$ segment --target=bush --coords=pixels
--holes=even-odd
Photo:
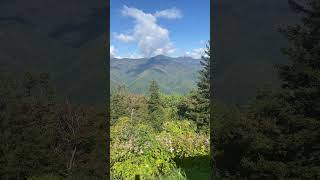
[[[171,169],[175,168],[175,162],[174,164],[172,153],[160,144],[159,143],[156,138],[155,133],[151,126],[142,123],[138,124],[134,124],[130,122],[129,118],[125,117],[126,118],[120,118],[115,125],[111,127],[111,167],[112,175],[114,179],[121,178],[130,179],[134,179],[135,175],[140,175],[140,177],[154,176],[158,176],[164,174],[170,174]]]
[[[121,117],[111,128],[111,167],[112,179],[134,179],[136,175],[140,175],[140,178],[147,179],[162,179],[166,176],[166,179],[185,179],[184,172],[176,169],[176,165],[173,159],[177,157],[192,157],[202,155],[207,155],[209,150],[209,141],[206,135],[196,133],[196,128],[195,124],[188,120],[180,121],[168,121],[163,124],[163,132],[157,133],[150,125],[141,123],[132,123],[128,117]]]
[[[209,138],[204,134],[196,133],[196,125],[191,121],[185,120],[180,121],[168,121],[163,124],[163,130],[157,137],[160,143],[172,152],[174,157],[182,158],[185,157],[190,157],[206,155],[209,153]]]

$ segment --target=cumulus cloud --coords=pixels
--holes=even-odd
[[[185,56],[189,56],[196,59],[199,59],[203,56],[205,56],[205,49],[203,48],[195,48],[197,49],[193,49],[192,51],[187,51],[185,54]]]
[[[133,18],[135,24],[131,34],[119,34],[115,36],[116,39],[123,42],[136,42],[141,54],[144,57],[148,57],[158,55],[160,54],[169,55],[176,51],[175,50],[169,36],[169,31],[165,28],[161,27],[157,22],[157,17],[165,17],[170,19],[181,16],[181,13],[176,9],[166,10],[160,11],[155,13],[155,15],[148,13],[146,13],[141,10],[132,7],[124,6],[122,10],[122,15]]]
[[[140,54],[135,53],[131,53],[129,56],[129,58],[133,59],[137,59],[142,58],[144,57]]]
[[[119,35],[115,35],[115,38],[120,41],[124,42],[128,43],[126,42],[130,42],[134,41],[134,37],[129,35],[121,34],[117,34]]]
[[[179,9],[175,8],[170,8],[172,9],[167,9],[160,11],[158,11],[153,15],[158,18],[159,17],[161,17],[171,19],[177,19],[182,17],[182,14]]]

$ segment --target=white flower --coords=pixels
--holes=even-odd
[[[169,148],[171,149],[169,149],[171,153],[172,153],[174,149],[171,147]]]

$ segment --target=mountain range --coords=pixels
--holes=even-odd
[[[159,55],[154,57],[148,58],[133,59],[125,58],[119,59],[115,58],[111,58],[110,67],[110,71],[111,75],[110,77],[111,89],[113,89],[119,85],[124,85],[131,91],[135,93],[143,93],[147,92],[150,81],[153,80],[157,81],[159,85],[162,92],[167,93],[176,93],[183,94],[187,93],[192,90],[195,86],[197,80],[198,72],[201,67],[200,63],[200,59],[194,59],[190,57],[177,57],[175,58],[162,55]]]

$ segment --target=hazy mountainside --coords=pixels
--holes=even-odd
[[[111,78],[111,89],[113,89],[118,85],[124,85],[131,91],[137,93],[143,93],[147,92],[150,80],[156,80],[159,84],[162,91],[166,93],[178,93],[183,94],[187,93],[194,88],[197,80],[198,71],[201,67],[199,59],[194,59],[190,57],[182,57],[174,58],[160,55],[153,57],[149,58],[133,59],[124,58],[122,59],[112,58],[110,68]]]

